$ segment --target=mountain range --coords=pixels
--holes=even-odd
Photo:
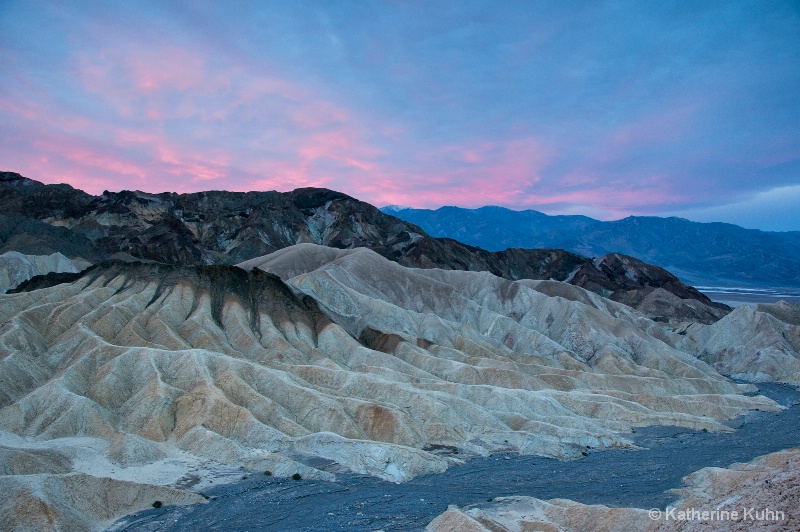
[[[730,310],[717,304],[664,269],[624,255],[611,254],[593,259],[559,249],[509,249],[492,252],[451,239],[431,237],[420,227],[384,213],[372,205],[328,189],[303,188],[288,192],[238,192],[212,191],[187,194],[166,193],[152,194],[138,191],[106,192],[97,197],[65,185],[46,185],[12,172],[1,172],[0,185],[0,252],[15,252],[35,257],[60,253],[69,258],[94,263],[109,259],[146,260],[179,265],[233,264],[301,243],[311,243],[344,249],[364,247],[404,266],[488,272],[510,280],[526,279],[566,281],[638,309],[656,319],[689,319],[711,324]]]
[[[386,206],[383,211],[419,226],[432,236],[452,238],[468,244],[495,251],[511,248],[559,248],[590,257],[613,253],[625,254],[665,268],[687,283],[708,286],[771,286],[800,287],[800,231],[784,232],[768,232],[744,228],[726,223],[700,223],[674,217],[669,218],[634,216],[615,221],[601,221],[584,216],[570,215],[552,216],[533,210],[517,211],[493,206],[471,209],[447,206],[434,210]]]
[[[125,191],[94,196],[65,185],[48,185],[8,172],[0,174],[0,279],[9,290],[0,296],[0,490],[0,530],[103,530],[125,514],[159,505],[203,504],[205,489],[252,474],[326,480],[351,471],[395,482],[444,471],[470,458],[500,451],[578,460],[592,449],[634,448],[629,434],[644,426],[676,426],[713,432],[731,430],[725,422],[755,409],[772,412],[783,408],[748,385],[727,378],[800,384],[800,308],[786,303],[728,308],[714,303],[664,269],[616,252],[592,258],[563,250],[513,248],[496,252],[429,235],[421,228],[336,191],[306,188],[284,193],[215,191],[186,194]]]

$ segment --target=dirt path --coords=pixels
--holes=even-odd
[[[398,485],[359,475],[339,475],[337,482],[278,479],[255,475],[239,483],[215,488],[205,493],[216,498],[208,504],[185,507],[165,507],[138,513],[118,521],[112,529],[131,531],[260,530],[326,531],[339,530],[420,530],[451,504],[463,506],[506,495],[525,495],[545,499],[566,498],[589,504],[663,508],[675,498],[663,491],[681,486],[681,477],[700,468],[748,461],[760,455],[800,445],[800,394],[794,388],[776,384],[759,384],[760,392],[791,408],[779,413],[753,412],[730,423],[738,430],[732,433],[707,433],[672,427],[652,427],[638,430],[634,442],[645,449],[637,451],[596,451],[579,460],[563,462],[554,459],[506,454],[473,459],[442,474],[423,477]]]

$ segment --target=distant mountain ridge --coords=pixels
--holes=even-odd
[[[800,231],[784,232],[770,232],[748,229],[725,223],[701,223],[673,217],[668,218],[633,216],[610,222],[599,221],[585,216],[552,216],[533,210],[515,211],[501,207],[488,206],[476,209],[445,207],[435,210],[406,208],[387,210],[392,215],[419,226],[434,237],[448,237],[492,251],[518,247],[533,248],[558,248],[586,256],[598,256],[610,253],[621,253],[664,268],[675,274],[685,282],[704,285],[763,286],[800,286]]]

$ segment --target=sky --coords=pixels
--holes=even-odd
[[[214,2],[192,1],[61,2],[0,0],[0,167],[46,183],[66,183],[94,194],[111,191],[289,190],[307,186],[332,188],[378,206],[394,204],[420,208],[499,206],[616,219],[631,215],[677,215],[697,221],[724,221],[766,230],[800,230],[800,3],[795,0],[611,1],[304,1]]]

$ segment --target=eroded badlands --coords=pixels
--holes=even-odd
[[[11,495],[4,504],[20,530],[44,522],[70,529],[99,529],[123,514],[150,506],[155,499],[170,504],[201,502],[199,472],[245,469],[329,479],[344,469],[398,482],[458,465],[458,459],[429,451],[439,446],[454,446],[466,455],[505,450],[563,458],[579,457],[586,448],[629,447],[626,434],[639,425],[674,425],[711,431],[730,430],[719,422],[755,409],[778,411],[779,405],[764,397],[742,395],[753,387],[732,383],[712,368],[797,383],[797,370],[774,361],[797,358],[798,326],[781,320],[779,311],[754,310],[759,335],[743,330],[734,313],[712,325],[667,326],[650,320],[633,309],[572,286],[530,281],[513,282],[485,273],[405,268],[365,249],[337,250],[304,243],[237,266],[178,267],[153,264],[111,262],[88,270],[74,282],[0,297],[0,420],[2,479]],[[742,333],[772,350],[755,360],[735,354]],[[75,501],[103,499],[103,511],[76,511]]]

